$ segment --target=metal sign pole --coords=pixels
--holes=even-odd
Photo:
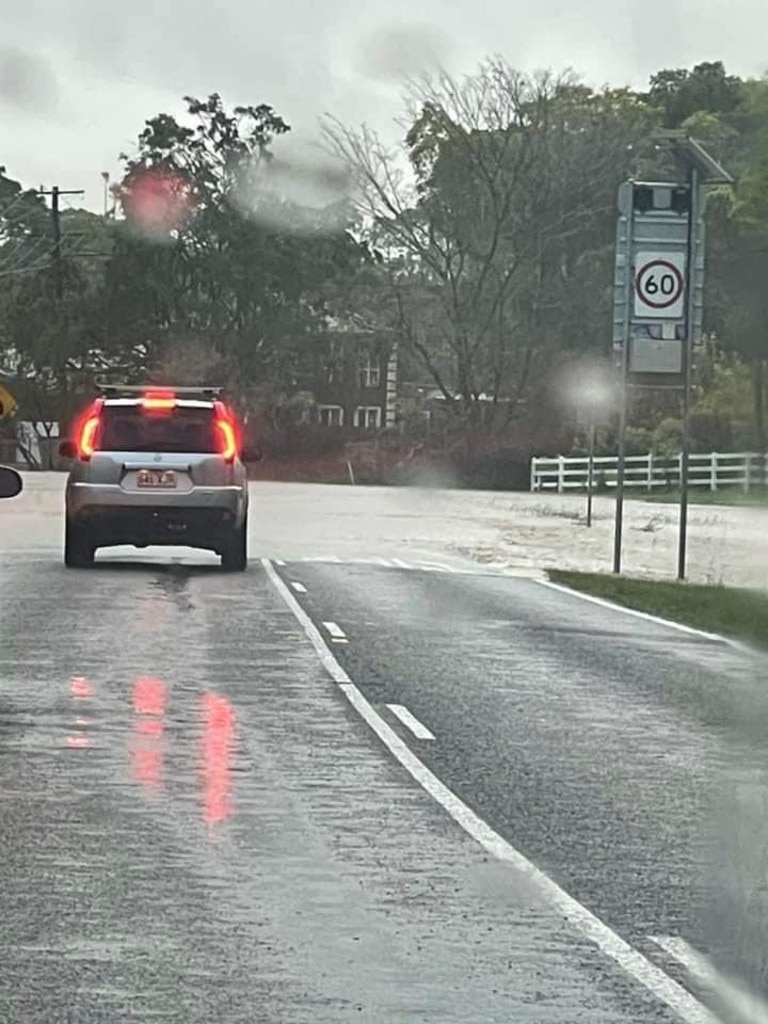
[[[623,529],[623,517],[626,447],[626,433],[628,414],[628,387],[629,353],[631,326],[631,299],[633,286],[634,270],[632,252],[633,229],[632,184],[621,187],[626,189],[624,203],[625,226],[621,246],[622,252],[617,251],[617,258],[624,256],[622,288],[624,296],[621,330],[621,371],[618,445],[613,564],[613,572],[617,575],[621,573]],[[619,203],[621,209],[622,203],[621,197]]]
[[[688,517],[690,435],[690,414],[692,375],[694,317],[696,300],[694,284],[695,267],[694,262],[697,256],[696,233],[699,227],[699,174],[696,167],[692,166],[689,175],[690,203],[688,241],[688,259],[686,271],[686,281],[687,303],[685,340],[683,352],[684,374],[682,411],[679,529],[677,579],[682,582],[686,576]]]
[[[594,485],[594,468],[595,446],[596,422],[596,414],[595,403],[593,400],[590,404],[589,433],[588,452],[588,482],[587,505],[587,528],[591,527],[592,523],[593,495]]]
[[[621,574],[623,523],[624,489],[626,450],[626,434],[628,407],[628,389],[626,367],[627,360],[625,351],[621,387],[617,474],[614,543],[613,570],[614,574]]]

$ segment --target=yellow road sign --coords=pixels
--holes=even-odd
[[[0,422],[1,422],[13,416],[17,409],[17,402],[11,393],[4,387],[0,384]]]

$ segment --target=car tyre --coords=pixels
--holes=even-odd
[[[91,568],[94,564],[95,546],[90,540],[85,530],[67,520],[65,527],[64,558],[65,565],[70,568]]]
[[[221,554],[221,563],[223,570],[231,572],[241,572],[246,570],[247,566],[247,519],[244,519],[241,526],[232,530],[227,538]]]

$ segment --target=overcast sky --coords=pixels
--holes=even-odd
[[[722,59],[731,73],[761,76],[768,68],[768,3],[763,0],[544,0],[516,4],[507,0],[388,0],[364,13],[362,0],[226,0],[194,10],[188,0],[133,0],[125,5],[93,0],[8,0],[3,6],[0,60],[0,163],[26,185],[85,189],[87,206],[100,208],[103,170],[117,175],[119,151],[131,146],[146,119],[161,111],[180,113],[180,97],[219,91],[229,103],[271,103],[303,141],[315,136],[318,118],[328,111],[350,123],[364,121],[387,133],[400,106],[396,75],[403,69],[416,73],[437,60],[454,72],[472,71],[481,57],[497,52],[522,70],[574,68],[590,83],[642,86],[654,70]]]

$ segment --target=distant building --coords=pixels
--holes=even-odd
[[[321,353],[316,359],[312,391],[315,399],[313,417],[319,426],[329,429],[338,429],[350,433],[369,433],[396,426],[398,417],[397,401],[398,373],[396,344],[381,333],[348,323],[343,325],[334,324],[332,328],[323,338],[323,345],[319,347]]]

